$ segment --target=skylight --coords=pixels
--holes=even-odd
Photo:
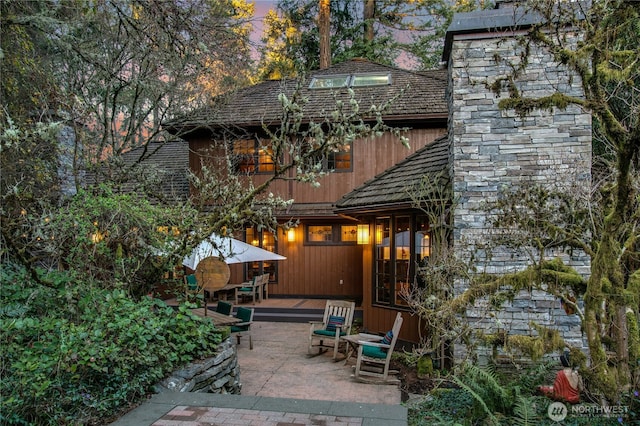
[[[362,74],[342,75],[333,75],[317,76],[313,77],[309,86],[310,89],[326,89],[350,87],[378,86],[391,84],[391,77],[389,73],[360,73]]]
[[[317,76],[313,78],[310,84],[309,88],[314,89],[334,88],[338,88],[347,87],[349,81],[350,75],[332,75],[330,76]]]
[[[354,74],[351,79],[351,87],[372,86],[387,85],[391,83],[391,77],[389,73],[370,73],[366,74]]]

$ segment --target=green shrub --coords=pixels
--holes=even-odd
[[[228,331],[214,328],[212,323],[196,316],[183,306],[176,311],[159,300],[147,298],[134,302],[120,290],[79,289],[79,284],[72,285],[74,300],[70,301],[68,291],[43,290],[15,281],[4,281],[10,275],[3,270],[2,308],[0,315],[2,369],[0,380],[0,424],[98,424],[148,393],[151,387],[174,369],[192,360],[210,356]],[[60,305],[46,313],[42,308],[51,308],[53,303]]]
[[[472,424],[472,415],[474,402],[472,397],[466,392],[460,389],[440,389],[433,390],[431,397],[417,408],[414,408],[409,411],[409,424],[413,426],[443,425],[468,425]]]

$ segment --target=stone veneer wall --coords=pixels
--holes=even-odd
[[[164,391],[230,394],[241,394],[240,372],[237,360],[237,349],[230,336],[219,345],[215,356],[188,364],[183,368],[175,371],[156,386],[156,393]]]
[[[478,270],[493,273],[503,273],[523,269],[528,263],[526,259],[511,252],[494,250],[492,258],[483,258],[485,253],[474,247],[486,239],[489,226],[487,215],[481,209],[484,202],[496,199],[502,189],[531,184],[577,184],[588,190],[590,186],[591,154],[591,116],[573,105],[565,110],[537,111],[522,119],[512,110],[501,110],[498,106],[499,99],[489,88],[496,79],[509,73],[508,61],[518,62],[520,52],[515,37],[479,29],[477,33],[454,35],[449,60],[449,102],[450,106],[449,137],[453,139],[451,157],[454,192],[460,202],[454,214],[454,244],[457,255],[466,260],[472,251],[476,257]],[[560,306],[560,301],[541,291],[520,292],[514,302],[504,305],[504,311],[487,316],[487,300],[479,300],[473,309],[468,310],[467,317],[473,327],[491,333],[501,329],[513,334],[531,334],[530,321],[558,329],[569,344],[585,348],[587,343],[580,330],[580,321],[576,315],[568,316]],[[556,88],[576,96],[582,95],[581,82],[556,64],[548,53],[534,50],[525,75],[517,82],[524,96],[536,97],[553,93]],[[589,258],[580,252],[562,259],[586,276],[589,272]],[[462,345],[456,345],[454,355],[457,360],[465,357],[466,353]],[[459,282],[455,284],[457,295],[465,290],[467,283]],[[507,62],[496,61],[498,56]]]

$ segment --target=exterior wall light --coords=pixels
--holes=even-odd
[[[367,224],[361,224],[357,225],[357,244],[362,245],[368,244],[369,242],[369,225]]]

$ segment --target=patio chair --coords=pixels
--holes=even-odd
[[[322,321],[310,321],[309,342],[308,351],[309,355],[316,356],[312,352],[314,347],[318,347],[319,351],[317,355],[327,351],[329,348],[333,348],[333,359],[337,361],[337,355],[340,343],[340,337],[349,334],[351,329],[355,307],[355,302],[350,301],[332,300],[327,300]],[[323,343],[326,339],[327,344]]]
[[[204,299],[204,295],[202,292],[202,287],[200,287],[195,274],[189,274],[184,276],[185,290],[185,298],[191,301],[200,299]]]
[[[253,346],[251,332],[251,327],[253,320],[254,308],[237,307],[236,318],[242,319],[242,322],[237,323],[231,326],[231,333],[236,335],[238,345],[240,344],[240,340],[243,335],[247,335],[249,338],[250,350],[253,350]]]
[[[260,303],[262,295],[262,275],[254,275],[251,281],[246,282],[241,284],[243,286],[237,289],[236,293],[238,300],[244,300],[244,298],[250,298],[255,306],[256,298]]]
[[[403,319],[400,312],[398,312],[392,329],[382,336],[379,342],[363,341],[358,342],[358,355],[356,363],[354,376],[356,380],[364,382],[377,383],[398,383],[397,379],[389,380],[389,366],[393,351],[402,325]]]
[[[269,280],[270,274],[266,273],[262,275],[262,289],[261,298],[264,300],[268,300],[268,290]]]
[[[232,304],[224,301],[218,301],[216,307],[216,312],[220,313],[224,315],[228,315],[230,316],[232,312],[233,306]]]

